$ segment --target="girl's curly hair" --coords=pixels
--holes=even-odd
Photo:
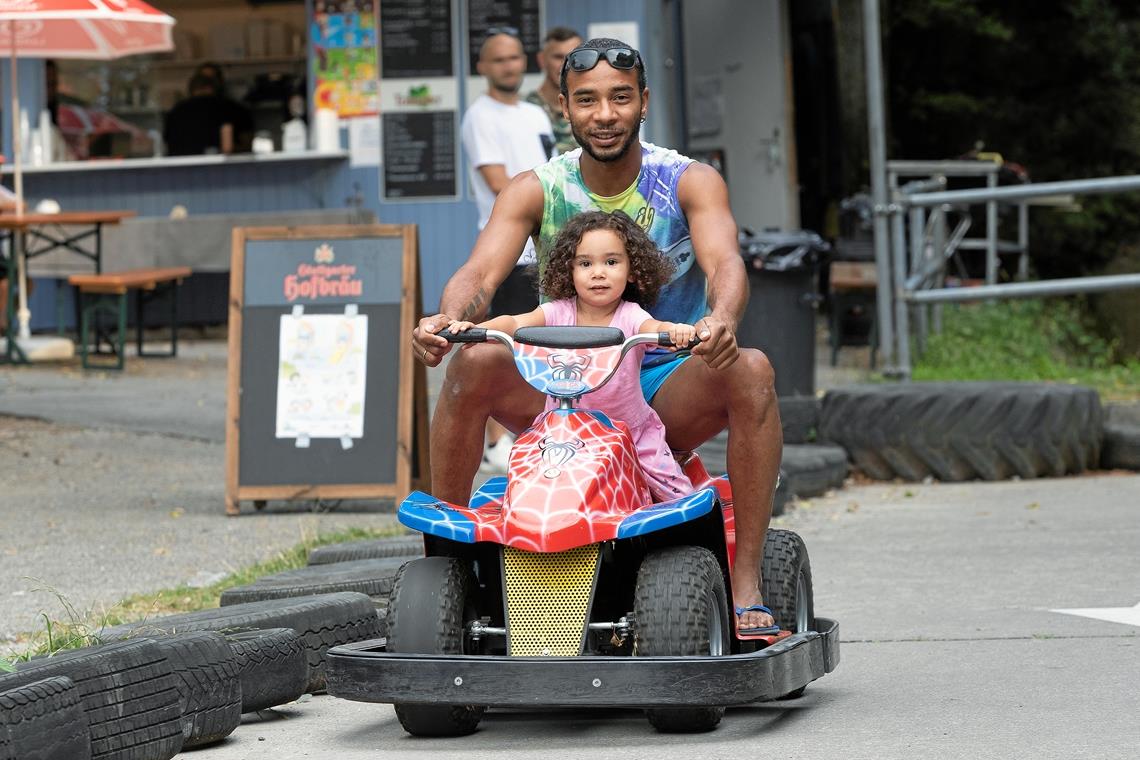
[[[540,279],[541,293],[554,300],[576,297],[573,281],[573,263],[579,243],[586,232],[602,229],[613,231],[621,240],[629,260],[631,279],[621,297],[648,309],[655,303],[661,290],[669,281],[675,269],[673,262],[662,255],[647,233],[621,210],[610,213],[598,211],[583,212],[571,218],[564,226],[557,237]]]

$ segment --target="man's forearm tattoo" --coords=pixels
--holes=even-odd
[[[482,313],[483,308],[487,301],[487,295],[484,287],[479,289],[469,303],[464,308],[459,321],[471,321],[476,317]]]

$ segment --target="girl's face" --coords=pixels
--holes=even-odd
[[[600,307],[608,306],[620,300],[628,283],[632,281],[628,257],[621,239],[614,231],[606,229],[596,229],[586,232],[581,238],[573,260],[573,281],[578,298],[589,305]]]

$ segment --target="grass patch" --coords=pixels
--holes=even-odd
[[[1000,380],[1060,382],[1093,386],[1107,400],[1140,400],[1140,361],[1133,359],[1117,361],[1116,346],[1095,333],[1076,302],[1071,299],[1033,299],[1020,301],[944,306],[942,334],[929,336],[925,354],[914,364],[913,379],[928,381]]]
[[[216,582],[200,588],[181,586],[128,597],[106,610],[81,612],[64,596],[54,589],[45,587],[33,588],[32,592],[45,592],[55,597],[63,611],[57,618],[41,611],[42,628],[18,638],[16,649],[0,660],[0,672],[11,669],[12,663],[63,650],[81,648],[99,643],[96,633],[105,627],[166,615],[218,607],[222,592],[230,588],[247,584],[267,575],[306,566],[310,550],[323,545],[399,535],[404,532],[397,528],[375,529],[351,528],[346,530],[312,536],[264,561],[227,575]]]

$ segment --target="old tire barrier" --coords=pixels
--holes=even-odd
[[[781,465],[782,471],[788,482],[788,489],[795,497],[806,498],[820,496],[832,489],[842,487],[849,471],[846,450],[837,446],[815,445],[785,445]]]
[[[1076,474],[1099,465],[1104,416],[1095,390],[1078,386],[1013,383],[979,382],[975,383],[919,383],[841,388],[827,393],[822,406],[820,432],[823,440],[845,447],[853,463],[869,477],[882,480],[897,478],[918,482],[929,477],[951,482],[974,479],[1001,480],[1015,476],[1027,478]]]
[[[1124,469],[1140,471],[1140,427],[1112,423],[1105,427],[1104,437],[1101,458],[1101,466],[1105,469]]]
[[[211,744],[223,740],[240,725],[242,697],[237,665],[229,646],[221,634],[207,631],[200,631],[153,638],[154,642],[165,655],[176,678],[182,716],[183,749]]]
[[[0,760],[25,760],[30,757],[42,760],[89,760],[91,756],[90,734],[79,691],[68,677],[56,676],[4,691],[0,688]]]
[[[0,676],[0,692],[55,676],[65,676],[71,680],[79,692],[90,734],[91,757],[96,760],[167,760],[177,754],[183,745],[179,696],[176,679],[164,653],[153,641],[145,640],[125,642],[69,651],[19,664],[15,673]]]
[[[308,682],[308,668],[303,640],[294,630],[282,628],[227,633],[225,637],[234,657],[241,685],[241,713],[250,713],[294,701],[304,693]]]
[[[416,535],[332,544],[315,548],[309,555],[308,564],[312,566],[369,559],[379,559],[391,557],[420,557],[424,555],[424,538],[420,535]]]
[[[220,603],[222,607],[265,600],[307,596],[339,592],[357,592],[385,601],[391,591],[393,579],[401,566],[411,558],[404,556],[359,560],[332,564],[312,565],[263,577],[250,584],[229,589],[222,593]]]
[[[333,646],[381,637],[384,633],[375,606],[369,597],[359,593],[343,592],[332,594],[256,602],[174,615],[105,629],[98,634],[107,641],[189,631],[238,631],[267,628],[291,628],[300,635],[305,645],[308,670],[307,692],[323,691],[325,682],[325,653]]]
[[[784,445],[799,445],[817,442],[821,403],[820,399],[813,396],[791,396],[778,398]]]

